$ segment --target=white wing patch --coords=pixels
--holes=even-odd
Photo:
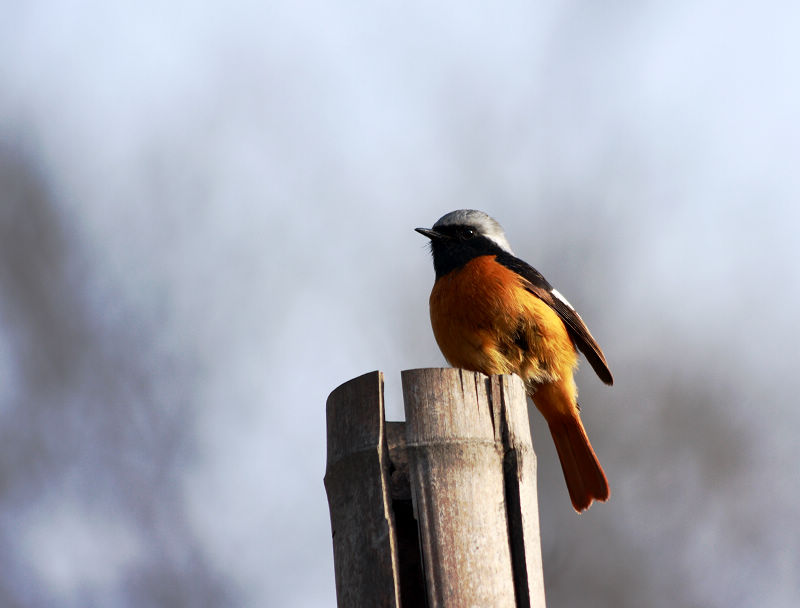
[[[553,295],[565,304],[572,310],[574,310],[574,308],[570,303],[558,290],[552,288],[551,292]]]

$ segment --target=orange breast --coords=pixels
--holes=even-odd
[[[476,257],[464,266],[438,279],[430,296],[430,312],[434,335],[442,352],[451,365],[490,374],[516,373],[531,383],[552,382],[568,376],[571,384],[571,373],[577,362],[577,353],[562,321],[546,303],[524,289],[521,277],[496,261],[493,255]]]

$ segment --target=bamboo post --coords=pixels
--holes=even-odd
[[[454,369],[421,369],[402,372],[407,423],[384,423],[382,374],[376,372],[359,377],[337,388],[328,399],[328,461],[325,480],[330,505],[338,604],[339,608],[361,606],[449,607],[453,606],[544,607],[536,484],[536,464],[528,423],[525,390],[516,376],[491,376]]]
[[[406,431],[411,487],[418,517],[429,606],[544,606],[538,515],[535,487],[535,457],[531,443],[524,387],[516,376],[487,376],[458,369],[421,369],[402,372],[407,424]]]
[[[324,481],[328,497],[333,539],[336,588],[339,608],[369,606],[390,608],[400,606],[400,598],[396,538],[390,500],[390,466],[385,428],[383,394],[383,374],[378,371],[365,374],[342,385],[332,392],[327,401],[327,465]]]

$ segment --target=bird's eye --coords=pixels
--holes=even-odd
[[[477,231],[473,228],[467,227],[469,228],[465,228],[464,233],[466,237],[471,238],[477,235]]]

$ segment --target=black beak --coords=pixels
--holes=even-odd
[[[415,228],[415,231],[427,237],[432,240],[440,240],[446,237],[445,235],[432,229],[420,228]]]

